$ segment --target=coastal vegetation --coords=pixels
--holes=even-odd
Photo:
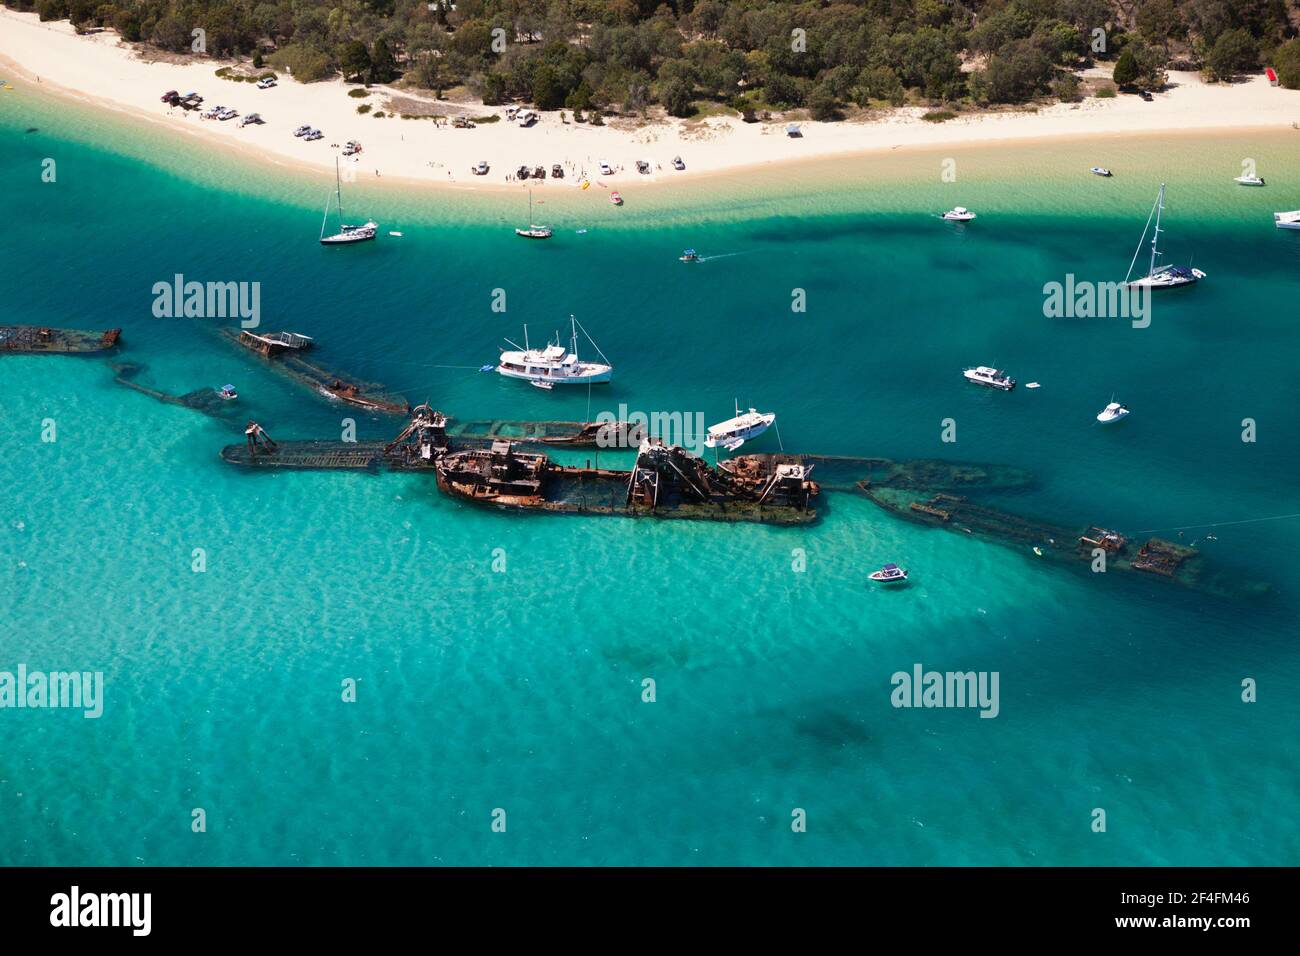
[[[747,118],[769,111],[804,109],[815,119],[836,120],[859,110],[908,104],[946,111],[1047,100],[1076,101],[1088,92],[1079,75],[1088,66],[1109,62],[1119,91],[1161,87],[1170,68],[1202,70],[1211,80],[1229,80],[1275,61],[1284,85],[1300,87],[1300,0],[843,0],[839,3],[768,0],[407,0],[8,0],[16,9],[35,9],[44,20],[69,18],[78,28],[112,27],[127,39],[181,55],[252,59],[307,82],[338,76],[359,84],[381,83],[442,94],[454,89],[488,104],[519,101],[597,118],[603,113],[642,115],[654,107],[680,118],[730,109]]]

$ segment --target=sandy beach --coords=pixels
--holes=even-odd
[[[784,121],[747,124],[734,117],[663,121],[636,126],[621,122],[601,127],[562,121],[561,112],[547,112],[529,129],[507,120],[504,107],[436,105],[449,115],[501,115],[501,120],[462,130],[423,119],[358,114],[360,102],[382,112],[389,98],[420,99],[407,91],[374,86],[366,99],[351,98],[342,80],[301,85],[285,75],[271,90],[217,77],[220,61],[206,60],[182,64],[148,60],[110,31],[78,37],[68,22],[41,23],[36,14],[0,9],[0,58],[11,81],[39,82],[43,89],[144,118],[187,135],[234,147],[272,162],[319,171],[331,169],[343,143],[356,139],[363,151],[350,159],[350,175],[477,189],[520,188],[510,177],[519,165],[547,168],[546,188],[575,188],[586,178],[596,187],[679,182],[746,168],[912,147],[955,146],[1095,135],[1250,128],[1287,129],[1300,122],[1300,92],[1271,87],[1262,75],[1236,84],[1207,84],[1195,73],[1171,73],[1169,88],[1147,103],[1132,94],[1021,111],[972,115],[937,124],[921,120],[921,108],[903,108],[873,121],[800,122],[801,137],[788,137]],[[160,101],[167,90],[195,91],[204,97],[204,109],[217,104],[262,116],[266,124],[240,127],[239,120],[208,120]],[[301,124],[320,128],[325,138],[311,143],[292,135]],[[548,178],[554,163],[566,169],[562,183]],[[487,175],[475,177],[470,169],[482,160],[491,167]],[[638,159],[651,164],[648,175],[636,172]],[[611,176],[599,172],[602,160],[615,170]],[[676,155],[687,165],[683,172],[672,167]]]

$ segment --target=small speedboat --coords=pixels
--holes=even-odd
[[[963,374],[968,382],[1008,392],[1014,390],[1017,382],[1009,374],[991,367],[979,366],[963,370]]]
[[[1127,416],[1131,411],[1123,404],[1112,401],[1096,416],[1096,420],[1102,424],[1111,424],[1119,421]]]
[[[623,199],[618,191],[614,191],[610,194],[609,201],[616,206],[621,206],[623,203]]]
[[[976,214],[964,207],[958,206],[942,214],[941,218],[948,221],[965,222],[975,220]]]
[[[1090,172],[1101,177],[1110,177],[1114,174],[1107,168],[1098,166],[1090,167]]]
[[[231,384],[226,384],[217,389],[218,396],[224,400],[235,400],[238,396],[235,387]]]
[[[529,383],[534,387],[548,391],[552,390],[554,386],[553,382],[546,380],[538,379],[534,379]]]
[[[1244,175],[1234,178],[1234,182],[1244,186],[1249,186],[1262,187],[1266,185],[1264,180],[1258,176],[1242,174]]]
[[[906,582],[908,578],[908,571],[893,563],[884,565],[880,570],[873,572],[868,576],[870,580],[884,584],[892,584]]]
[[[694,249],[686,249],[679,258],[679,261],[686,263],[700,261],[700,258]]]

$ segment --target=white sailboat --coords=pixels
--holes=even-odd
[[[542,225],[537,225],[533,220],[532,210],[533,204],[532,192],[529,189],[529,214],[530,224],[528,229],[515,228],[516,235],[527,238],[534,239],[545,239],[552,237],[552,231],[550,227]]]
[[[740,447],[747,440],[759,436],[772,425],[776,417],[775,413],[759,413],[754,407],[742,414],[736,401],[735,408],[735,415],[732,419],[710,426],[704,443],[706,447],[722,447],[728,451],[733,451]]]
[[[1153,289],[1177,287],[1192,284],[1207,276],[1205,272],[1194,268],[1170,265],[1157,265],[1157,261],[1162,254],[1158,248],[1161,217],[1164,208],[1165,184],[1162,183],[1156,200],[1130,266],[1125,282],[1129,286],[1135,288],[1149,287]],[[1151,253],[1148,274],[1135,280],[1130,279],[1153,216],[1155,221],[1154,231],[1151,243]]]
[[[343,211],[341,201],[341,179],[336,156],[336,193],[327,203],[321,226],[320,243],[324,245],[341,245],[373,240],[377,234],[378,224],[373,221],[367,221],[364,225],[356,226],[342,223]],[[339,232],[328,236],[324,235],[329,216],[330,206],[335,197],[337,201],[340,221]]]
[[[584,328],[584,333],[605,363],[584,362],[578,356],[576,319],[571,315],[571,350],[561,345],[557,331],[555,343],[549,342],[544,349],[530,349],[525,325],[525,346],[520,350],[517,344],[506,340],[510,344],[516,346],[516,350],[503,350],[496,371],[506,377],[526,380],[543,388],[556,384],[592,384],[609,382],[612,377],[612,367]]]

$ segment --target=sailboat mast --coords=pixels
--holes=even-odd
[[[344,217],[341,201],[341,178],[339,168],[338,158],[336,155],[336,195],[340,218],[340,224],[342,224]]]
[[[1156,260],[1159,255],[1158,244],[1160,229],[1161,214],[1163,210],[1163,203],[1165,191],[1165,184],[1162,183],[1158,194],[1155,226],[1153,235],[1151,255],[1148,276],[1154,275]]]
[[[572,354],[577,357],[576,320],[573,314],[571,315],[571,338]]]

